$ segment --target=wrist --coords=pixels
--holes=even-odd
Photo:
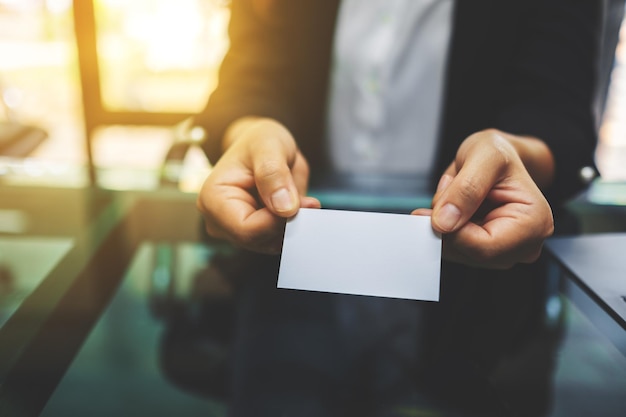
[[[531,177],[541,190],[547,187],[552,183],[555,168],[553,155],[550,149],[546,143],[540,139],[535,137],[510,134],[496,129],[490,129],[491,133],[495,134],[503,138],[511,144],[517,154]]]
[[[222,139],[222,154],[235,143],[244,138],[265,137],[275,137],[280,139],[287,138],[291,139],[291,135],[285,126],[276,120],[269,118],[257,116],[246,116],[235,120],[228,127]]]
[[[262,118],[254,116],[245,116],[237,119],[230,123],[223,136],[221,145],[222,153],[223,153],[233,145],[238,139],[242,137],[243,133],[249,129],[251,125],[257,122]]]

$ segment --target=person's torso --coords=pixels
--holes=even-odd
[[[335,170],[343,173],[358,174],[429,175],[433,167],[443,100],[447,57],[452,25],[453,0],[343,0],[340,5],[334,42],[327,116],[327,138],[332,163]]]

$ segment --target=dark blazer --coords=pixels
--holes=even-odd
[[[461,0],[456,2],[455,8],[437,164],[439,174],[453,159],[459,145],[470,134],[486,128],[497,128],[510,133],[535,136],[545,141],[552,150],[556,163],[556,174],[553,186],[544,191],[552,204],[559,203],[585,187],[579,173],[582,167],[593,166],[596,133],[592,109],[602,0]],[[328,161],[323,138],[330,63],[338,0],[233,0],[230,30],[231,47],[220,70],[218,86],[196,122],[208,130],[208,139],[205,149],[212,163],[219,159],[221,137],[229,123],[241,116],[252,115],[273,117],[286,125],[292,132],[314,172],[325,167]]]

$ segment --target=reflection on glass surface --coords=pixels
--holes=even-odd
[[[177,387],[163,373],[162,341],[165,337],[167,317],[156,315],[152,301],[154,273],[163,269],[167,270],[165,281],[176,278],[179,288],[177,292],[180,297],[193,285],[194,278],[207,264],[212,254],[205,246],[189,243],[181,243],[174,245],[162,242],[144,242],[138,249],[119,289],[107,309],[93,329],[41,415],[46,416],[74,415],[105,416],[119,415],[138,416],[219,416],[224,415],[224,406],[219,402],[195,396]]]
[[[242,277],[257,278],[263,266],[225,246],[203,239],[193,197],[182,193],[120,193],[36,188],[32,194],[27,187],[6,187],[2,189],[7,209],[26,209],[33,239],[7,234],[0,239],[2,315],[8,316],[13,294],[28,294],[23,288],[38,286],[36,277],[55,277],[65,285],[55,309],[33,317],[19,310],[9,322],[14,325],[22,317],[33,334],[13,349],[15,356],[6,367],[16,377],[5,385],[4,397],[23,405],[39,397],[31,415],[83,415],[98,416],[121,415],[225,415],[236,381],[248,384],[248,393],[280,401],[288,395],[303,395],[314,404],[318,394],[341,387],[340,393],[356,392],[363,403],[374,402],[361,389],[406,366],[403,346],[412,349],[414,337],[403,338],[413,331],[414,305],[402,303],[390,310],[376,298],[332,296],[315,293],[278,291],[274,280],[243,281]],[[575,410],[585,410],[584,415],[621,417],[626,405],[626,360],[586,318],[587,311],[574,309],[565,297],[562,303],[549,303],[551,330],[563,324],[562,334],[540,328],[526,340],[526,331],[507,359],[509,366],[502,368],[499,390],[506,384],[522,404],[540,400],[547,410],[545,417],[577,416]],[[415,389],[399,416],[452,416],[484,414],[446,412],[444,401],[419,397]],[[426,380],[431,385],[443,383],[448,390],[451,379],[468,371],[458,367],[454,351],[448,363],[436,363],[439,380]],[[508,325],[483,335],[489,340],[517,327]],[[519,296],[503,299],[503,307],[517,300],[525,304],[530,298]],[[48,230],[58,219],[65,221],[64,231]],[[41,290],[54,279],[40,284],[36,293],[48,299],[50,295]],[[35,381],[48,384],[34,393],[31,382]],[[77,240],[59,239],[67,230]],[[491,312],[476,322],[482,323],[497,315]],[[339,375],[337,379],[323,377],[325,371]],[[462,315],[473,318],[471,309],[463,309]],[[234,287],[237,291],[239,303],[233,303]],[[1,334],[16,326],[4,325]],[[490,402],[499,403],[490,390]],[[38,266],[29,264],[36,257]],[[42,207],[41,200],[51,203]]]
[[[4,324],[19,306],[24,299],[31,293],[73,246],[73,238],[23,237],[16,236],[14,237],[0,237],[0,327]]]
[[[574,304],[566,301],[567,314],[564,340],[558,356],[558,365],[555,375],[553,409],[552,417],[591,416],[619,416],[626,408],[626,359],[620,352],[591,322]]]
[[[209,246],[189,242],[145,241],[138,248],[126,273],[122,285],[92,331],[43,411],[43,417],[69,414],[94,416],[129,415],[169,416],[178,414],[220,416],[227,414],[223,393],[227,379],[218,379],[221,386],[210,386],[215,376],[205,360],[208,356],[198,355],[197,335],[205,333],[211,317],[198,310],[198,296],[223,295],[223,288],[198,285],[224,253]],[[546,393],[547,410],[541,416],[559,417],[585,415],[619,416],[626,405],[626,358],[603,336],[577,307],[563,297],[558,304],[564,311],[563,332],[559,337],[554,374],[543,368],[545,364],[523,356],[509,358],[512,362],[517,361],[522,368],[512,368],[523,375],[529,366],[548,378],[542,382],[551,387]],[[404,408],[395,416],[441,415],[468,416],[477,414],[456,412],[450,414],[425,400],[424,406]],[[527,401],[538,380],[514,379],[513,389]],[[288,332],[274,335],[309,352],[320,348],[316,343],[302,345],[290,339]],[[284,317],[288,322],[306,328],[316,319],[294,315]],[[349,337],[360,334],[353,323],[344,328]],[[181,377],[194,375],[195,388]],[[228,315],[217,315],[218,322],[229,323]],[[537,344],[530,350],[552,349]],[[368,298],[358,298],[355,305],[367,302]],[[271,367],[271,360],[281,360],[268,357],[269,362],[261,365]],[[371,329],[372,322],[368,322],[365,330]],[[198,289],[209,290],[199,295]],[[207,395],[207,385],[213,390]],[[204,353],[210,348],[203,344]],[[270,376],[262,373],[261,380]],[[308,363],[314,367],[320,364]]]

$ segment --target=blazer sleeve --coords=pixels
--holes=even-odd
[[[601,0],[544,0],[539,2],[533,18],[529,19],[524,29],[524,39],[520,42],[519,51],[507,69],[497,108],[496,127],[511,133],[534,136],[544,140],[551,150],[555,161],[555,175],[553,183],[545,192],[547,198],[553,204],[561,203],[583,189],[588,182],[580,175],[584,167],[594,167],[594,153],[597,142],[596,125],[592,108],[595,88],[602,4]]]
[[[218,85],[210,97],[207,106],[195,119],[195,123],[205,128],[208,133],[204,148],[209,160],[214,164],[221,155],[221,139],[230,123],[243,116],[265,116],[275,118],[288,125],[292,116],[286,103],[291,92],[295,87],[290,79],[289,61],[283,52],[286,48],[285,37],[281,36],[283,23],[269,15],[270,11],[263,10],[261,6],[255,7],[252,1],[233,0],[231,4],[231,14],[228,32],[230,45],[218,72]]]
[[[310,130],[310,126],[319,127],[319,113],[322,109],[334,26],[337,5],[336,1],[298,0],[232,0],[229,33],[230,46],[219,70],[217,88],[211,95],[205,108],[195,119],[195,123],[205,128],[208,134],[204,149],[211,162],[215,163],[221,155],[222,137],[230,123],[243,116],[257,116],[274,118],[286,126],[297,139]],[[306,118],[314,112],[314,117]]]

